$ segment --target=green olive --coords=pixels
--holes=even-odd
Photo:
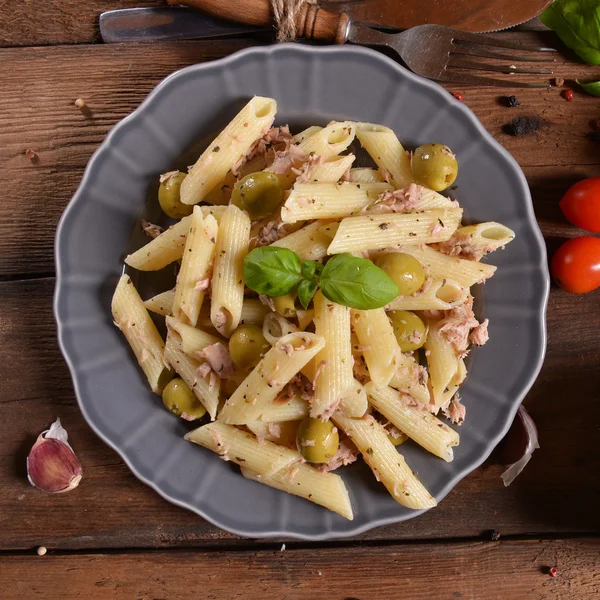
[[[176,218],[182,218],[191,214],[194,206],[183,204],[180,199],[180,187],[187,174],[181,172],[177,172],[177,174],[170,176],[161,183],[159,188],[158,195],[159,203],[162,209],[169,217]]]
[[[441,191],[452,185],[456,178],[458,173],[458,164],[454,153],[446,146],[440,144],[430,143],[418,147],[415,151],[412,160],[412,168],[416,183],[435,191]]]
[[[399,294],[403,296],[412,294],[421,288],[425,280],[425,272],[420,262],[411,255],[402,253],[388,253],[380,256],[375,262],[376,265],[387,273],[399,287]]]
[[[282,200],[282,192],[279,178],[274,174],[266,172],[256,172],[246,176],[236,183],[231,194],[231,203],[239,208],[248,212],[252,220],[256,220],[261,219],[273,213],[280,204]]]
[[[187,420],[194,420],[199,419],[206,414],[206,410],[194,394],[188,385],[180,378],[174,378],[165,387],[162,394],[163,403],[168,410],[177,415]]]
[[[405,352],[416,350],[422,347],[426,339],[427,330],[423,321],[414,312],[401,310],[391,311],[388,314],[393,327],[394,333],[402,351]]]
[[[297,431],[297,444],[304,459],[312,463],[327,463],[334,457],[338,450],[339,444],[339,435],[337,429],[331,421],[324,422],[319,419],[308,417],[301,422]]]
[[[405,434],[394,428],[392,431],[388,432],[388,438],[394,446],[398,446],[406,442],[408,438]]]
[[[243,324],[236,329],[231,336],[229,342],[229,350],[231,358],[236,368],[243,370],[248,370],[253,368],[257,365],[261,358],[271,347],[266,340],[261,329],[255,325]]]
[[[276,312],[284,317],[290,318],[296,316],[296,312],[295,301],[297,296],[297,292],[295,291],[290,293],[283,296],[274,297],[272,298],[275,309]]]

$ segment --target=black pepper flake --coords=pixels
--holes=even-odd
[[[412,236],[417,236],[417,234],[413,232],[409,232],[409,234],[407,235]]]
[[[373,455],[374,452],[372,448],[370,446],[368,449],[367,447],[366,454],[371,455]]]
[[[439,217],[438,219],[438,223],[442,226],[440,227],[445,227],[444,223],[443,222]]]
[[[211,243],[213,243],[213,245],[216,241],[214,237],[213,237],[211,238],[210,239]]]
[[[246,462],[246,459],[239,457],[235,457],[235,459],[239,462]]]
[[[220,151],[220,147],[219,146],[215,146],[212,151],[215,152],[215,153]]]
[[[518,98],[514,95],[510,95],[510,96],[503,97],[503,102],[507,107],[512,108],[519,106],[520,103]]]
[[[548,122],[536,116],[521,116],[514,118],[511,122],[504,124],[503,129],[504,133],[514,136],[518,136],[536,132],[549,124]]]
[[[387,230],[389,226],[389,224],[387,223],[381,223],[379,226],[380,229],[383,230]]]

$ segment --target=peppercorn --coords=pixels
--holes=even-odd
[[[519,105],[520,103],[518,99],[515,95],[510,95],[512,96],[505,97],[505,102],[507,107],[513,108]]]

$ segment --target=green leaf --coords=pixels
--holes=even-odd
[[[322,272],[323,268],[322,264],[316,261],[312,260],[305,260],[302,264],[302,276],[306,279],[312,280],[318,278]]]
[[[563,43],[573,50],[586,62],[592,64],[600,64],[600,0],[555,0],[553,4],[542,13],[541,18],[543,24],[556,31]]]
[[[301,260],[294,252],[286,248],[266,246],[253,249],[245,258],[243,265],[243,273],[245,284],[254,291],[269,296],[282,296],[291,292],[301,280]]]
[[[322,294],[330,300],[339,304],[363,310],[368,310],[383,307],[399,295],[399,289],[395,282],[381,269],[368,260],[356,257],[346,252],[335,256],[327,262],[322,273],[320,282]]]
[[[306,311],[310,303],[318,288],[317,282],[305,279],[299,284],[298,289],[298,298]]]
[[[589,94],[595,96],[600,96],[600,81],[588,82],[583,82],[576,80],[577,84]]]

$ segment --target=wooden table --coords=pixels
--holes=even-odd
[[[220,530],[191,513],[168,504],[131,474],[119,457],[93,434],[78,410],[67,368],[57,347],[52,308],[54,284],[53,236],[59,217],[76,188],[88,159],[114,124],[133,110],[162,78],[180,67],[221,57],[258,42],[251,39],[112,46],[98,44],[97,18],[101,11],[131,4],[114,0],[9,3],[0,3],[0,196],[0,482],[0,596],[8,600],[38,597],[69,599],[242,598],[422,599],[533,600],[548,598],[587,600],[600,597],[599,497],[600,493],[600,292],[574,297],[553,287],[548,312],[548,352],[543,370],[525,403],[539,427],[541,446],[520,478],[509,489],[502,485],[498,451],[488,462],[461,482],[439,507],[414,520],[372,530],[353,539],[323,543],[288,542],[282,553],[282,541],[241,539]],[[523,167],[531,187],[535,210],[551,253],[563,239],[582,234],[563,219],[557,203],[568,186],[582,178],[600,175],[600,146],[587,137],[591,119],[600,118],[600,100],[576,91],[572,104],[561,98],[559,89],[517,91],[521,105],[513,110],[501,105],[499,89],[459,86],[466,103]],[[26,480],[25,458],[36,436],[60,415],[86,472],[78,490],[51,497],[31,487]],[[517,115],[539,115],[551,124],[537,134],[513,138],[502,132],[502,125]],[[555,72],[574,88],[573,79],[597,76],[599,70],[581,64],[566,50],[559,58]],[[500,34],[512,39],[557,42],[550,32],[519,31]],[[90,112],[85,114],[73,105],[76,98],[84,98]],[[37,556],[36,547],[48,547],[48,555]],[[547,574],[553,565],[559,570],[556,579]],[[26,156],[28,148],[36,152],[33,160]]]

